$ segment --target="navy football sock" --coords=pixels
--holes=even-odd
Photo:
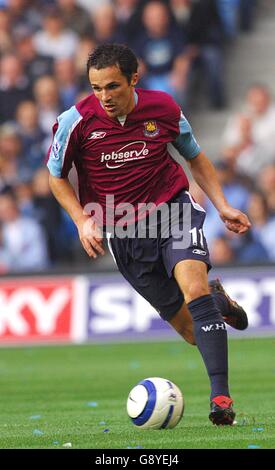
[[[209,376],[211,387],[211,392],[210,399],[219,395],[230,396],[228,385],[228,362],[227,339],[227,332],[226,327],[220,312],[211,294],[200,297],[190,302],[188,306],[194,322],[194,332],[197,345],[205,364]]]

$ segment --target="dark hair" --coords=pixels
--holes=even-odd
[[[132,74],[137,72],[138,64],[137,58],[131,49],[125,45],[119,44],[103,44],[95,47],[95,48],[88,58],[87,65],[87,72],[89,73],[90,68],[94,68],[98,70],[103,68],[110,67],[116,65],[120,70],[122,74],[126,77],[129,84],[131,83]]]

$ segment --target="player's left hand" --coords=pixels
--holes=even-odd
[[[243,234],[247,232],[251,226],[251,224],[247,216],[242,212],[241,211],[230,206],[227,206],[220,211],[220,216],[223,221],[228,229],[229,230],[239,234]]]

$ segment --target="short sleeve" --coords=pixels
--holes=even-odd
[[[201,149],[195,138],[193,133],[192,128],[188,121],[185,117],[181,111],[179,122],[179,128],[180,132],[175,141],[171,143],[186,160],[190,160],[196,157],[200,153]]]
[[[53,140],[50,148],[48,152],[48,157],[47,166],[51,175],[62,178],[67,177],[74,161],[76,144],[76,138],[74,132],[77,126],[82,119],[81,115],[74,105],[73,107],[61,114],[57,120],[53,127]]]

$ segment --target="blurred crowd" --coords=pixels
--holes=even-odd
[[[85,261],[75,227],[50,193],[45,158],[51,140],[52,126],[60,113],[91,92],[86,75],[86,63],[88,55],[97,44],[108,42],[127,43],[139,57],[140,86],[167,91],[171,93],[187,114],[192,111],[192,94],[196,93],[193,85],[200,80],[209,108],[222,109],[227,107],[226,81],[224,74],[225,51],[235,47],[235,39],[241,31],[253,31],[256,7],[260,0],[100,0],[0,0],[0,273],[46,269],[70,263],[70,265]],[[248,92],[244,108],[231,118],[224,134],[218,173],[229,200],[233,205],[247,211],[253,222],[253,230],[241,242],[224,231],[211,204],[204,200],[198,189],[194,187],[195,194],[208,211],[206,234],[209,239],[214,263],[239,261],[275,260],[275,250],[269,242],[274,225],[275,203],[275,139],[274,124],[275,106],[267,88],[256,83]]]
[[[275,262],[275,246],[274,242],[275,234],[275,102],[266,86],[256,83],[249,87],[242,107],[230,116],[222,137],[221,157],[216,164],[217,173],[225,194],[230,203],[247,214],[252,224],[251,230],[244,236],[238,236],[227,230],[213,206],[196,185],[192,182],[192,191],[196,198],[206,210],[207,214],[204,230],[209,246],[213,264],[220,265],[236,263],[250,263]]]

